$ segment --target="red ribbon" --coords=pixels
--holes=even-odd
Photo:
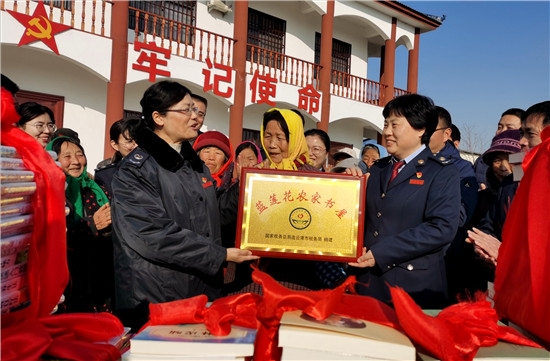
[[[92,314],[80,313],[73,314],[56,315],[23,321],[2,329],[2,352],[1,357],[3,361],[10,361],[39,360],[41,356],[46,355],[61,359],[80,361],[95,361],[99,360],[112,361],[120,359],[120,352],[114,345],[94,342],[108,342],[111,338],[121,335],[124,329],[118,318],[108,313]]]
[[[348,287],[356,283],[355,277],[351,276],[340,286],[332,290],[312,291],[297,291],[291,290],[281,285],[266,273],[256,270],[252,274],[253,281],[263,286],[264,296],[258,308],[257,316],[261,324],[256,337],[254,361],[281,360],[281,350],[278,346],[278,330],[283,313],[287,311],[300,310],[312,317],[319,319],[325,319],[333,313],[354,318],[359,318],[400,329],[395,312],[387,305],[371,297],[346,294]]]
[[[402,288],[392,287],[390,289],[394,305],[400,324],[409,337],[439,359],[445,361],[464,361],[473,360],[479,348],[483,346],[493,346],[500,340],[522,345],[541,348],[541,346],[519,334],[516,330],[505,326],[499,326],[497,322],[499,318],[496,312],[491,306],[490,302],[486,301],[483,293],[476,294],[476,300],[472,302],[461,302],[443,309],[436,317],[426,315],[422,310]]]
[[[278,346],[278,330],[283,313],[287,311],[300,310],[317,319],[325,319],[333,313],[349,317],[363,319],[403,331],[414,341],[422,346],[430,353],[442,360],[472,360],[480,346],[493,346],[500,340],[528,346],[541,347],[511,328],[497,325],[498,316],[488,301],[482,301],[484,294],[478,294],[476,302],[463,302],[449,307],[441,311],[437,317],[427,316],[405,291],[396,287],[391,288],[395,311],[388,305],[370,297],[344,293],[357,282],[354,276],[350,277],[340,286],[332,290],[314,291],[294,291],[283,286],[267,274],[256,269],[252,275],[253,281],[263,286],[263,297],[250,293],[226,297],[213,302],[210,307],[206,307],[207,299],[204,295],[167,303],[150,305],[150,322],[146,325],[193,323],[204,323],[212,334],[222,336],[230,332],[231,324],[258,329],[255,344],[254,361],[280,360],[282,350]]]
[[[141,328],[154,325],[165,325],[194,323],[204,323],[212,334],[218,336],[224,336],[230,333],[232,324],[238,326],[257,329],[260,326],[256,316],[257,307],[262,297],[260,295],[251,293],[247,293],[225,297],[214,301],[209,307],[206,307],[207,303],[207,296],[201,295],[186,299],[163,303],[149,305],[150,317],[150,321]]]

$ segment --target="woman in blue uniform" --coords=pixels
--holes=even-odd
[[[359,284],[357,292],[387,302],[391,300],[388,285],[402,287],[422,308],[441,308],[445,303],[447,292],[444,255],[457,230],[459,220],[460,202],[459,173],[446,158],[433,155],[427,145],[438,123],[437,110],[431,99],[417,94],[409,94],[394,99],[385,106],[383,113],[385,119],[383,134],[389,155],[372,164],[367,184],[364,253],[352,266],[356,267]]]

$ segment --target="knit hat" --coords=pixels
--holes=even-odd
[[[198,152],[202,148],[210,146],[214,146],[222,150],[229,159],[232,155],[229,139],[223,133],[216,131],[209,131],[200,135],[196,140],[193,145],[193,149]]]
[[[521,135],[519,130],[505,130],[494,137],[491,144],[490,148],[483,154],[483,159],[484,163],[490,165],[492,162],[495,155],[500,152],[511,154],[521,152],[521,147],[519,143]]]

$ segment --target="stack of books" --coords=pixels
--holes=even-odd
[[[191,360],[242,360],[253,355],[256,330],[236,326],[232,326],[231,332],[226,336],[214,336],[209,332],[204,324],[186,324],[182,325],[167,325],[149,326],[133,337],[130,342],[130,351],[123,355],[122,360],[131,361]]]
[[[27,286],[27,265],[28,251],[32,235],[33,219],[31,198],[36,190],[36,185],[34,181],[34,173],[28,170],[13,147],[0,146],[1,153],[0,198],[0,214],[1,220],[0,224],[1,240],[1,314],[19,310],[28,306],[30,302]]]
[[[416,360],[416,349],[407,336],[403,333],[393,328],[362,320],[336,315],[330,315],[327,319],[320,321],[298,311],[284,312],[279,330],[279,344],[282,348],[282,360],[370,360],[374,359],[410,361]]]

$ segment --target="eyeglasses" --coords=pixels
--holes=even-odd
[[[36,131],[42,132],[44,131],[46,127],[52,132],[55,132],[57,129],[56,125],[52,123],[44,124],[46,123],[37,123],[33,124],[29,124],[29,125],[34,127],[38,130]]]
[[[198,109],[197,107],[192,107],[194,108],[180,109],[168,109],[163,111],[165,112],[169,112],[169,111],[182,113],[183,114],[188,115],[192,112],[198,115],[199,117],[204,118],[206,114]]]
[[[315,154],[316,155],[317,155],[327,150],[325,148],[317,147],[313,147],[311,148],[310,149],[311,153]]]

